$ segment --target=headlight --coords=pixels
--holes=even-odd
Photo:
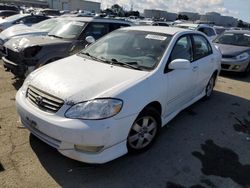
[[[32,79],[32,77],[31,75],[30,77],[31,73],[25,80],[23,83],[22,87],[21,88],[22,93],[25,94],[26,94],[28,87]]]
[[[237,60],[244,60],[248,58],[249,58],[249,54],[246,52],[243,53],[237,56],[236,57]]]
[[[24,50],[24,57],[30,58],[35,56],[41,49],[43,47],[39,46],[31,46],[33,47],[29,47]]]
[[[103,119],[105,119],[111,117],[119,113],[122,107],[123,103],[121,100],[117,99],[108,98],[104,98],[102,99],[96,99],[80,103],[74,105],[66,111],[65,116],[65,117],[75,119],[98,120]]]

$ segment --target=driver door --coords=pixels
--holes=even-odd
[[[181,69],[171,70],[167,69],[167,85],[166,96],[167,98],[166,103],[165,116],[167,116],[183,107],[186,104],[193,99],[194,95],[194,91],[196,86],[198,75],[198,66],[196,62],[193,62],[193,58],[192,45],[191,39],[189,35],[184,35],[178,39],[173,48],[167,65],[172,61],[176,59],[184,59],[189,60],[191,65],[190,68],[185,69]]]

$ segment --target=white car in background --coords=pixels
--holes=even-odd
[[[4,50],[3,46],[5,42],[6,42],[12,38],[22,37],[33,36],[47,35],[49,31],[51,31],[57,24],[57,22],[61,19],[57,18],[51,18],[38,23],[31,26],[27,26],[22,24],[15,25],[10,27],[6,29],[0,33],[0,56],[5,53],[2,51]]]
[[[185,23],[178,23],[180,24],[176,24],[175,27],[183,28],[185,29],[196,30],[201,32],[205,34],[210,40],[211,41],[213,41],[217,36],[217,34],[215,28],[205,24],[201,24]]]
[[[26,79],[23,85],[17,93],[16,98],[17,111],[24,126],[28,128],[32,134],[58,150],[62,154],[73,159],[89,163],[104,163],[130,152],[140,152],[150,147],[160,131],[161,127],[165,125],[182,110],[203,97],[209,97],[212,93],[215,82],[220,70],[221,54],[201,32],[158,26],[137,26],[139,27],[122,28],[107,35],[77,54],[44,66],[31,73]]]
[[[45,16],[29,14],[17,14],[12,16],[11,16],[4,19],[0,20],[0,33],[4,30],[14,25],[20,24],[24,24],[25,25],[30,26],[36,23],[40,22],[49,18],[50,17]]]

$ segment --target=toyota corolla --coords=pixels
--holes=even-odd
[[[17,109],[22,123],[31,133],[69,158],[89,163],[105,163],[130,152],[140,152],[149,148],[157,137],[161,127],[165,125],[182,110],[203,97],[208,98],[212,93],[215,82],[220,70],[221,54],[202,33],[183,29],[153,26],[125,28],[112,32],[79,53],[40,68],[30,74],[26,79],[16,96]]]

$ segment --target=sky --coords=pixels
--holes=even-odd
[[[138,10],[143,13],[143,9],[154,9],[165,10],[169,12],[173,12],[177,13],[180,11],[196,12],[201,13],[209,12],[213,11],[221,13],[223,15],[232,16],[242,20],[250,23],[250,0],[94,0],[100,2],[103,9],[110,7],[114,4],[118,4],[123,7],[127,10],[130,10],[132,4],[133,6],[133,10]]]

